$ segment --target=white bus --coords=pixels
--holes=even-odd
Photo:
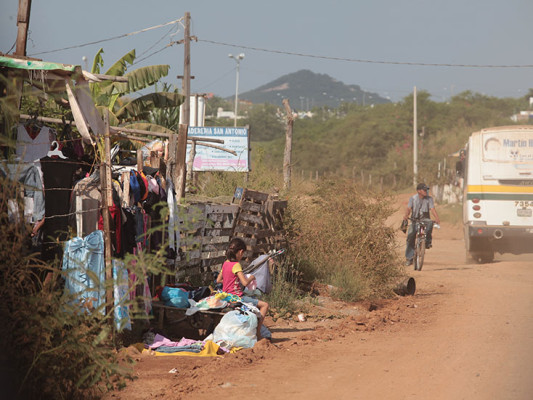
[[[502,254],[507,253],[518,254],[533,253],[533,126],[507,126],[489,128],[473,133],[468,140],[463,169],[463,213],[464,235],[467,254],[480,263],[493,262],[495,252]]]

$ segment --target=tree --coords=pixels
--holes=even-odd
[[[276,106],[266,103],[258,105],[256,105],[250,108],[247,118],[243,122],[250,126],[251,139],[255,141],[263,141],[270,140],[284,136],[285,128],[283,121],[284,113],[278,118],[278,109]]]
[[[93,98],[97,107],[101,112],[105,109],[109,110],[111,125],[118,125],[131,128],[140,128],[142,122],[142,129],[156,131],[163,131],[163,127],[147,122],[151,111],[157,109],[167,109],[179,107],[184,97],[176,92],[154,92],[134,98],[131,95],[154,84],[168,74],[169,65],[157,65],[142,67],[130,72],[126,73],[127,67],[133,65],[135,58],[135,50],[131,50],[114,63],[105,73],[106,75],[127,77],[129,82],[115,82],[111,81],[97,82],[90,85]],[[103,68],[104,62],[102,55],[104,51],[100,49],[95,56],[91,72],[99,74]]]

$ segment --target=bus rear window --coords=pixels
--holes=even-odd
[[[483,144],[483,159],[486,161],[509,162],[510,163],[520,161],[533,161],[533,138],[529,135],[518,132],[503,132],[499,134],[490,133],[484,134],[482,138]]]

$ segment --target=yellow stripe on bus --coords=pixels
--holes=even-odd
[[[467,192],[490,193],[533,193],[533,186],[520,186],[498,185],[467,185]]]

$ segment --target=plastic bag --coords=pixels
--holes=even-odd
[[[188,308],[189,306],[188,296],[188,292],[183,290],[179,288],[175,288],[167,286],[165,286],[161,293],[161,300],[163,300],[165,305],[180,308]]]
[[[403,233],[406,233],[407,232],[408,224],[408,220],[402,220],[401,226],[400,229]]]
[[[223,316],[219,323],[215,328],[213,334],[213,341],[216,343],[224,342],[226,348],[239,347],[250,348],[254,346],[257,341],[257,326],[258,322],[257,318],[253,313],[249,312],[242,313],[238,311],[230,311]]]

